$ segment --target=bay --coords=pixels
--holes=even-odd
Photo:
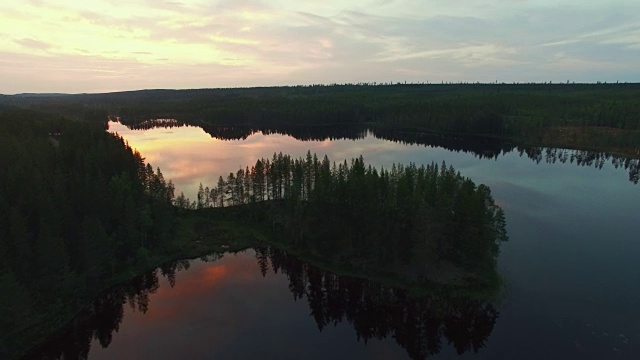
[[[310,151],[339,162],[362,155],[371,165],[389,167],[394,163],[426,164],[444,161],[475,182],[489,185],[497,202],[505,211],[510,241],[502,245],[499,261],[500,272],[506,280],[506,296],[497,306],[498,316],[480,349],[458,352],[444,336],[441,348],[429,358],[463,357],[494,359],[526,359],[549,358],[566,359],[639,358],[640,351],[640,273],[637,260],[640,256],[640,189],[630,179],[629,170],[609,158],[583,162],[585,154],[570,150],[540,149],[535,157],[516,150],[487,154],[385,140],[365,130],[356,139],[324,138],[305,142],[285,134],[257,132],[232,140],[217,139],[195,125],[133,130],[112,121],[108,130],[120,134],[153,165],[161,168],[166,179],[173,179],[177,189],[193,199],[200,184],[214,187],[218,179],[280,151],[297,158]],[[262,275],[253,250],[235,255],[228,254],[213,262],[194,261],[188,270],[177,271],[174,287],[162,276],[156,290],[149,294],[147,311],[125,306],[122,321],[107,348],[103,348],[97,339],[92,342],[89,358],[309,358],[406,358],[414,354],[399,343],[391,332],[381,339],[359,340],[353,326],[346,320],[324,326],[320,332],[308,305],[303,299],[293,300],[287,275],[271,273]],[[566,161],[544,155],[559,152]]]

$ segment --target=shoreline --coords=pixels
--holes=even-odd
[[[241,220],[228,220],[224,218],[230,214],[232,218],[242,205],[233,207],[211,209],[189,210],[181,216],[182,230],[177,241],[181,246],[170,253],[152,255],[131,266],[110,279],[102,289],[96,292],[92,298],[76,308],[65,320],[55,319],[43,325],[50,330],[39,331],[38,338],[25,341],[19,350],[13,354],[9,353],[9,358],[21,359],[34,357],[44,345],[67,327],[102,294],[130,281],[136,277],[157,269],[166,264],[181,260],[190,260],[216,253],[235,253],[259,246],[272,246],[286,252],[297,259],[307,263],[322,270],[332,272],[340,276],[344,276],[376,282],[388,287],[398,287],[406,289],[412,296],[421,297],[436,293],[443,293],[454,298],[463,296],[490,301],[499,301],[504,293],[505,281],[498,273],[497,283],[478,293],[478,285],[474,286],[467,284],[445,284],[434,281],[420,282],[403,280],[399,275],[364,274],[307,256],[300,251],[284,243],[272,240],[273,235],[270,230],[262,231],[258,230],[255,225],[248,224]],[[25,329],[38,325],[30,322],[21,329]],[[208,227],[203,231],[195,228],[202,227],[203,223]],[[41,333],[48,333],[42,338]],[[219,231],[218,235],[210,233]]]

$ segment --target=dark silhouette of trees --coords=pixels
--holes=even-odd
[[[443,338],[456,349],[458,353],[477,352],[483,347],[493,329],[498,313],[493,304],[494,299],[487,298],[483,300],[462,295],[446,287],[422,288],[423,295],[415,295],[405,289],[388,287],[368,280],[337,275],[331,272],[320,269],[301,261],[274,247],[256,248],[256,255],[262,274],[266,274],[270,265],[274,272],[280,271],[288,277],[290,288],[295,299],[306,299],[310,308],[311,314],[320,331],[329,326],[348,321],[353,327],[359,340],[365,341],[393,337],[407,352],[412,359],[425,359],[440,352]]]
[[[339,263],[359,271],[372,272],[390,271],[419,278],[436,264],[449,262],[475,273],[492,272],[501,241],[507,240],[504,213],[494,202],[488,187],[474,183],[443,163],[425,166],[407,165],[393,165],[391,169],[378,169],[365,165],[362,157],[338,164],[332,162],[325,156],[321,161],[309,152],[305,158],[294,159],[281,153],[276,154],[270,159],[260,159],[250,168],[229,174],[226,181],[220,178],[218,186],[210,190],[218,200],[206,203],[211,206],[243,205],[248,214],[246,218],[254,219],[276,232],[278,237],[288,245],[329,262]],[[198,200],[208,196],[201,185]],[[263,199],[270,200],[256,206]]]
[[[256,247],[256,260],[264,277],[270,272],[281,272],[289,279],[289,288],[295,300],[306,299],[310,309],[310,314],[321,331],[327,327],[346,322],[353,326],[358,342],[393,337],[412,359],[425,359],[440,352],[444,341],[452,345],[458,353],[477,352],[483,347],[493,329],[498,314],[491,296],[467,296],[453,288],[443,287],[420,287],[419,294],[403,288],[386,286],[374,281],[338,275],[315,267],[298,259],[275,247]],[[149,300],[150,295],[157,291],[159,274],[168,279],[170,286],[175,286],[176,272],[189,268],[190,260],[181,260],[166,264],[155,270],[136,277],[124,284],[115,287],[97,297],[91,304],[80,312],[68,325],[28,352],[24,359],[87,359],[89,354],[91,342],[95,339],[104,349],[111,344],[114,331],[118,331],[122,322],[126,304],[144,314],[152,305]],[[215,254],[204,261],[215,261],[221,254]]]
[[[242,139],[248,135],[247,131],[233,126],[265,127],[298,125],[346,127],[356,125],[369,125],[379,129],[400,128],[458,135],[499,137],[539,143],[551,128],[610,128],[626,130],[630,136],[612,136],[607,141],[616,142],[616,146],[638,149],[640,124],[638,120],[640,88],[639,84],[460,84],[386,84],[380,85],[354,84],[232,89],[168,90],[149,90],[104,94],[59,95],[32,97],[16,96],[0,97],[0,103],[30,108],[87,120],[104,122],[108,115],[127,121],[138,122],[156,118],[177,120],[165,120],[171,127],[191,119],[227,132],[226,138]]]
[[[60,326],[61,319],[68,318],[93,297],[116,275],[132,264],[145,262],[150,251],[161,252],[171,247],[175,232],[175,210],[173,204],[173,184],[165,180],[159,169],[155,171],[120,138],[109,134],[94,125],[66,120],[34,112],[9,109],[0,113],[0,218],[0,291],[3,295],[0,299],[0,354],[11,353],[29,341],[30,325],[40,324],[38,331],[44,332],[50,327]]]
[[[149,296],[158,290],[158,271],[168,278],[172,287],[175,283],[175,272],[181,269],[188,268],[188,261],[179,261],[164,265],[159,269],[136,277],[125,284],[117,286],[102,294],[92,301],[91,305],[85,308],[65,327],[51,336],[44,342],[33,348],[25,355],[24,359],[87,359],[89,354],[92,340],[98,340],[99,344],[104,348],[108,347],[112,341],[113,333],[118,330],[123,320],[125,304],[144,314],[149,310]]]
[[[472,136],[450,136],[406,128],[369,128],[361,126],[342,127],[338,128],[334,126],[283,126],[279,125],[274,127],[228,127],[208,126],[201,122],[191,121],[187,124],[195,126],[200,126],[214,138],[224,140],[233,140],[237,137],[228,137],[230,133],[243,133],[242,139],[255,133],[288,135],[303,141],[335,139],[348,139],[352,140],[363,139],[368,131],[376,138],[411,145],[420,145],[443,148],[450,151],[470,153],[480,158],[492,158],[496,159],[501,155],[516,151],[522,156],[526,156],[537,163],[543,160],[548,163],[574,163],[580,166],[588,166],[601,169],[605,163],[609,162],[616,168],[623,168],[627,170],[630,181],[637,184],[640,179],[640,159],[629,156],[616,155],[601,151],[595,151],[535,146],[521,146],[501,139]],[[581,134],[584,138],[584,142],[603,148],[615,147],[621,140],[604,137],[587,131]],[[171,127],[173,123],[165,119],[143,121],[145,129],[157,127]],[[137,128],[136,122],[125,122],[129,128]],[[632,139],[627,144],[635,144]],[[183,125],[188,123],[176,122]],[[623,135],[627,137],[634,135]]]

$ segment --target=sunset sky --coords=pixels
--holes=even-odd
[[[418,1],[396,0],[349,1],[323,0],[224,1],[202,0],[168,1],[142,0],[125,1],[115,0],[1,0],[0,8],[0,93],[9,94],[28,92],[100,92],[152,88],[190,88],[285,85],[323,83],[408,81],[412,82],[471,81],[491,82],[594,81],[640,81],[640,2],[620,0],[539,0],[426,0]]]

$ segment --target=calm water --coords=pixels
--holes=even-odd
[[[368,136],[358,140],[299,141],[289,136],[254,134],[243,140],[221,140],[213,138],[198,127],[159,128],[147,130],[130,130],[118,123],[110,123],[110,131],[118,132],[153,165],[161,168],[166,178],[174,180],[177,189],[193,199],[199,184],[214,186],[218,178],[279,151],[301,157],[309,150],[337,161],[362,155],[368,164],[389,167],[393,162],[426,164],[445,161],[476,182],[489,185],[496,200],[505,210],[510,241],[502,246],[498,267],[508,281],[506,298],[497,310],[499,315],[478,352],[466,351],[460,357],[495,359],[575,358],[580,359],[639,359],[640,353],[640,187],[631,183],[626,170],[605,162],[601,168],[566,163],[536,162],[513,151],[490,159],[430,146],[401,144]],[[295,301],[288,275],[269,270],[263,278],[254,250],[235,255],[226,255],[213,262],[193,261],[189,269],[176,271],[174,288],[161,276],[156,290],[149,293],[146,314],[135,307],[125,306],[122,322],[105,349],[97,339],[91,343],[90,359],[188,358],[236,359],[241,358],[358,358],[369,359],[408,358],[408,352],[390,332],[386,338],[359,339],[357,328],[349,321],[330,322],[320,331],[309,302],[303,297]],[[458,358],[454,337],[443,336],[439,350],[429,358]]]

